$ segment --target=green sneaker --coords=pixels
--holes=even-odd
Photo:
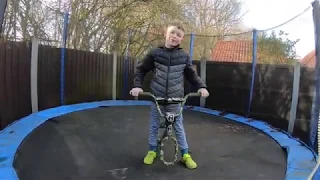
[[[193,169],[197,168],[197,164],[196,163],[189,154],[184,154],[182,158],[182,162],[186,164],[187,168],[192,169]]]
[[[155,151],[148,151],[148,152],[144,159],[144,163],[148,165],[152,164],[157,155]]]

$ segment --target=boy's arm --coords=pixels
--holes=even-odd
[[[192,65],[190,57],[188,57],[186,67],[184,72],[185,72],[186,79],[194,86],[198,89],[203,88],[207,88],[206,84],[204,83],[198,75],[196,71],[194,69]]]
[[[152,52],[152,50],[147,53],[147,55],[141,60],[143,61],[139,63],[135,69],[134,80],[133,84],[133,88],[142,88],[143,84],[143,81],[146,74],[147,73],[154,68],[154,60]]]

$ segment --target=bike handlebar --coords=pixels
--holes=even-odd
[[[174,115],[176,116],[175,117],[179,116],[182,112],[184,105],[189,97],[200,97],[201,95],[202,94],[198,92],[196,93],[191,93],[187,94],[184,98],[167,98],[157,97],[151,93],[149,92],[141,92],[140,91],[139,96],[151,96],[155,101],[157,108],[159,112],[162,117],[165,117],[161,111],[159,106],[159,102],[170,104],[176,104],[181,103],[181,107],[178,113]]]

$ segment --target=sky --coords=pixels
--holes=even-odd
[[[247,12],[244,18],[244,23],[247,27],[251,28],[255,28],[259,30],[269,29],[285,22],[289,20],[302,12],[309,6],[311,6],[312,0],[242,0],[244,4],[243,11]],[[300,16],[284,25],[273,29],[277,31],[282,30],[290,34],[288,36],[291,40],[300,39],[296,46],[296,49],[299,57],[302,58],[308,53],[313,50],[315,46],[314,33],[314,29],[312,13],[312,6],[309,10]]]

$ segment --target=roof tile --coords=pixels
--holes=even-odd
[[[309,52],[306,56],[301,59],[300,62],[301,64],[308,67],[313,68],[315,67],[316,57],[316,53],[314,49],[313,51]]]
[[[252,60],[252,53],[251,55],[252,49],[252,41],[247,40],[243,40],[229,41],[222,40],[217,42],[215,47],[212,52],[211,59],[211,61],[226,62],[251,62]]]

